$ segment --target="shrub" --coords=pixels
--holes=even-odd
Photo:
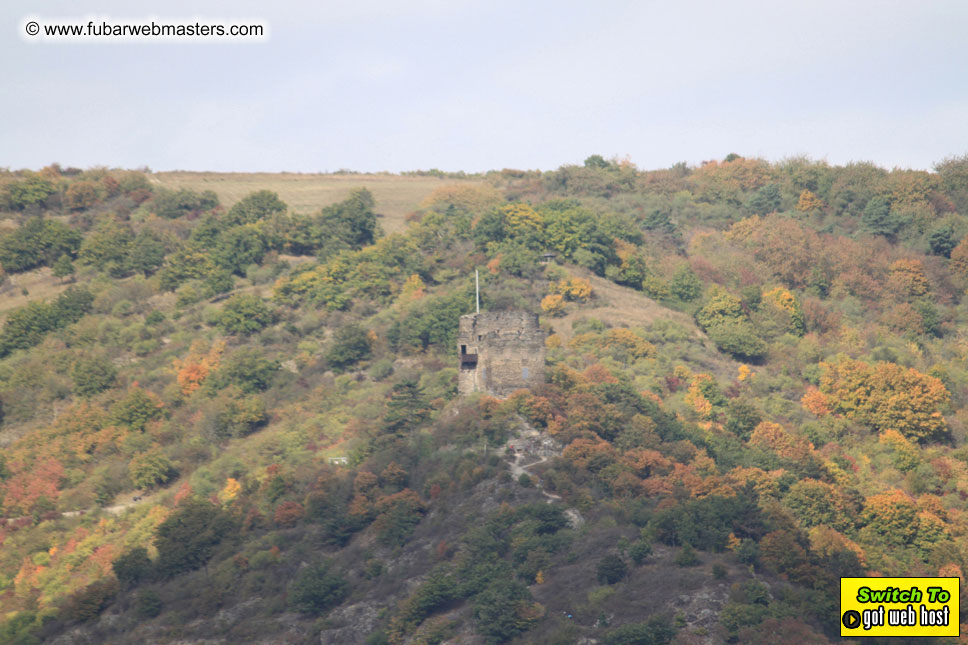
[[[700,563],[700,561],[694,549],[690,544],[686,543],[674,558],[674,562],[676,565],[681,567],[694,566]]]
[[[155,617],[161,613],[163,606],[160,596],[153,590],[147,589],[140,592],[136,598],[135,609],[136,615],[140,618],[147,619]]]
[[[676,633],[675,629],[667,618],[660,616],[653,616],[644,622],[627,624],[610,631],[605,635],[604,645],[666,645],[671,642]]]
[[[629,550],[629,556],[636,565],[641,565],[653,552],[653,548],[650,542],[640,539],[631,546]]]

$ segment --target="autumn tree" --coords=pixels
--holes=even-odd
[[[864,424],[876,431],[894,429],[911,439],[918,441],[935,437],[944,432],[947,426],[941,410],[951,400],[948,391],[939,379],[890,362],[879,362],[873,365],[842,356],[831,362],[821,363],[822,371],[820,389],[829,402],[833,411]]]

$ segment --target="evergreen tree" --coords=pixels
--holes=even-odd
[[[414,429],[429,418],[430,410],[416,379],[406,379],[394,385],[391,391],[386,413],[383,420],[383,425],[386,432],[401,435],[406,431]]]

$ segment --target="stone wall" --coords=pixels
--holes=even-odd
[[[459,358],[459,393],[463,395],[475,392],[484,392],[494,396],[505,397],[519,389],[533,387],[544,382],[545,344],[545,335],[539,325],[538,316],[532,313],[511,311],[464,315],[460,319],[457,346]]]

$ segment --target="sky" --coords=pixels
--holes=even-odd
[[[382,0],[279,2],[227,0],[5,0],[0,15],[0,168],[39,168],[53,162],[82,168],[100,166],[173,170],[330,172],[345,168],[360,171],[548,169],[579,163],[592,154],[629,159],[641,169],[664,168],[681,161],[693,165],[733,153],[776,161],[799,154],[836,164],[868,160],[887,168],[929,169],[944,157],[968,154],[967,3],[963,1],[819,0],[780,3],[775,0],[587,2],[528,0]],[[54,42],[28,38],[23,29],[28,17],[42,24],[89,17],[125,21],[193,19],[264,22],[268,38],[241,42]]]

